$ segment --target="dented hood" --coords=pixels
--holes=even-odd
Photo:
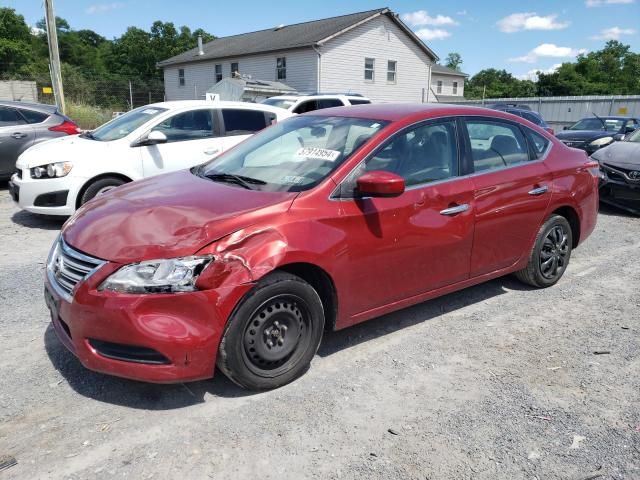
[[[235,231],[249,226],[268,216],[285,212],[297,194],[286,192],[268,192],[254,191],[197,177],[188,170],[149,178],[120,187],[93,200],[81,208],[65,225],[62,231],[63,238],[71,246],[91,256],[120,263],[129,263],[160,258],[168,258],[192,255],[206,245]]]

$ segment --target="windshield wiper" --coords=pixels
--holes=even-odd
[[[79,135],[83,138],[86,138],[94,140],[96,140],[96,139],[93,134],[92,131],[87,131]]]
[[[252,190],[252,185],[264,185],[268,182],[262,180],[250,177],[245,176],[226,173],[213,173],[204,176],[210,179],[216,181],[229,182],[238,184],[244,188]]]

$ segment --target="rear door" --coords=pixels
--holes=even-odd
[[[470,277],[478,276],[511,266],[528,253],[528,249],[542,222],[551,196],[551,174],[544,164],[544,152],[536,154],[525,133],[527,129],[514,122],[490,117],[469,117],[465,119],[468,159],[466,170],[470,173],[474,188],[475,224],[473,247],[471,258]]]
[[[34,143],[35,137],[34,129],[19,113],[15,108],[4,106],[0,106],[0,176],[6,176],[12,174],[15,170],[15,165],[17,158],[23,151]]]
[[[222,151],[226,151],[261,130],[274,123],[277,119],[276,115],[272,112],[255,109],[231,108],[223,108],[218,111],[219,119],[221,126],[221,133],[220,144]]]
[[[167,142],[162,144],[136,147],[140,152],[145,177],[191,167],[205,162],[220,154],[222,150],[220,136],[217,129],[214,110],[209,108],[184,111],[177,113],[163,120],[154,126],[150,131],[161,131],[167,138]]]

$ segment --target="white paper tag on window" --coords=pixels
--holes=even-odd
[[[141,112],[143,114],[151,115],[157,113],[158,111],[157,109],[149,108],[150,109],[146,109]]]
[[[322,160],[330,161],[334,161],[340,156],[340,152],[338,151],[320,148],[314,147],[303,147],[296,151],[295,156],[300,157]]]

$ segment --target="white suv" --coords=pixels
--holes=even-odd
[[[127,182],[159,174],[191,167],[211,160],[263,128],[293,115],[285,109],[257,104],[205,100],[163,102],[140,107],[114,119],[91,132],[47,141],[27,149],[16,162],[17,173],[12,176],[10,188],[13,197],[20,207],[32,213],[67,216],[73,214],[77,208],[97,195]]]
[[[262,101],[262,104],[283,108],[293,113],[298,114],[304,113],[320,109],[343,106],[367,104],[372,102],[360,94],[318,93],[310,94],[286,95],[271,97]]]

